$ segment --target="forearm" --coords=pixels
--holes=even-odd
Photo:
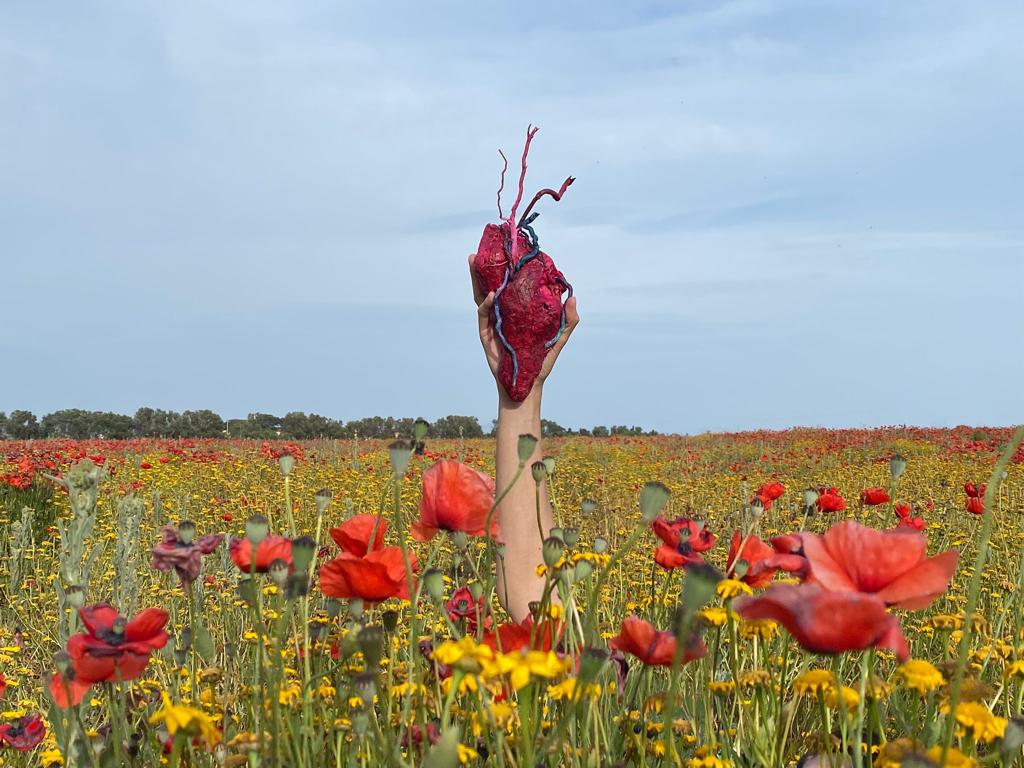
[[[500,600],[515,621],[521,621],[529,615],[529,602],[541,600],[544,580],[536,575],[536,566],[542,562],[542,542],[553,525],[552,514],[545,480],[540,487],[540,528],[538,528],[537,487],[531,472],[531,465],[542,458],[541,429],[542,384],[538,382],[527,399],[519,403],[510,400],[503,392],[499,393],[499,402],[496,445],[496,487],[499,494],[509,487],[519,468],[518,444],[520,434],[530,434],[538,439],[534,452],[527,460],[524,469],[502,500],[497,511],[505,546],[504,555],[498,562],[498,592]]]

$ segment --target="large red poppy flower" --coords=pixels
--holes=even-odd
[[[656,630],[652,624],[635,616],[629,616],[623,620],[619,634],[608,642],[612,649],[633,655],[646,665],[653,666],[671,666],[677,651],[677,641],[674,632]],[[707,655],[707,647],[698,635],[691,635],[680,662],[684,664]]]
[[[823,487],[819,490],[819,494],[816,503],[819,512],[835,512],[845,510],[846,506],[845,500],[840,494],[837,488],[833,487]]]
[[[888,502],[890,499],[888,492],[883,488],[879,487],[870,487],[863,490],[860,495],[860,500],[863,505],[870,506],[876,506]]]
[[[344,551],[336,558],[323,565],[320,570],[320,581],[321,589],[325,595],[345,599],[358,598],[370,603],[375,603],[394,597],[409,599],[411,586],[407,581],[404,559],[400,547],[391,546],[371,551],[363,558]],[[418,567],[415,558],[410,551],[409,555],[413,571]]]
[[[30,751],[40,744],[45,736],[46,730],[41,714],[35,713],[31,715],[25,715],[12,722],[3,723],[0,727],[0,741],[22,752]]]
[[[431,540],[439,530],[462,531],[471,535],[484,535],[488,514],[494,502],[495,486],[492,478],[460,462],[452,460],[441,460],[422,473],[422,493],[419,508],[419,520],[411,526],[412,535],[419,541]],[[496,516],[492,518],[490,534],[495,537],[500,535]]]
[[[769,482],[762,485],[755,494],[754,497],[759,501],[764,510],[769,510],[773,502],[782,496],[785,491],[785,487],[780,482]]]
[[[704,526],[696,521],[681,517],[669,522],[660,515],[652,524],[652,530],[663,543],[656,549],[654,557],[656,562],[667,570],[703,562],[703,558],[699,554],[710,549],[715,544],[715,536]]]
[[[746,620],[770,619],[782,624],[803,648],[813,653],[830,654],[861,650],[871,647],[892,650],[902,662],[909,658],[909,648],[896,617],[888,613],[884,602],[875,595],[853,592],[830,592],[818,585],[808,584],[798,586],[777,584],[758,597],[739,597],[733,601],[732,608]]]
[[[51,681],[50,688],[56,702],[61,707],[79,703],[90,685],[102,682],[129,681],[140,676],[148,664],[152,651],[163,648],[169,637],[164,629],[169,615],[160,608],[147,608],[127,622],[110,604],[101,603],[81,608],[78,613],[87,632],[72,635],[67,644],[67,653],[70,658],[70,666],[66,676],[57,673]]]
[[[848,520],[835,525],[823,535],[805,533],[801,535],[805,555],[809,565],[808,581],[817,583],[827,590],[874,594],[888,605],[913,610],[925,608],[946,591],[956,568],[958,550],[950,550],[931,558],[926,557],[927,541],[925,536],[904,527],[882,532]]]
[[[292,566],[292,541],[285,536],[274,534],[268,534],[256,548],[255,563],[253,561],[253,547],[248,538],[231,538],[229,542],[229,550],[232,560],[242,573],[249,573],[254,571],[258,573],[266,573],[275,560],[281,560]]]
[[[385,535],[389,525],[386,520],[375,515],[369,514],[356,515],[329,531],[332,538],[342,550],[363,558],[368,551],[382,548]],[[373,543],[372,548],[369,544],[373,535]]]
[[[762,587],[771,581],[777,571],[781,570],[799,575],[806,569],[806,560],[800,555],[784,550],[778,551],[774,546],[770,546],[755,536],[749,535],[744,538],[739,531],[734,531],[727,560],[727,571],[735,575],[737,563],[746,563],[746,569],[740,579],[752,587]]]
[[[556,647],[561,638],[565,626],[550,619],[545,619],[535,626],[533,617],[529,616],[520,623],[509,622],[498,625],[496,632],[485,631],[482,637],[482,642],[496,652],[510,653],[525,650],[534,650],[549,651]]]

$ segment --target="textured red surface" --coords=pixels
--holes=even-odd
[[[506,349],[503,353],[498,373],[500,382],[513,400],[522,401],[530,393],[548,351],[544,346],[558,334],[561,323],[562,295],[566,290],[563,277],[548,255],[542,251],[512,276],[498,300],[501,311],[503,334],[517,354],[519,369],[513,383],[513,359]],[[497,291],[505,277],[506,267],[511,267],[511,258],[505,254],[504,246],[510,223],[485,225],[474,262],[481,288],[486,292]],[[526,255],[531,249],[526,237],[519,232],[518,253]]]

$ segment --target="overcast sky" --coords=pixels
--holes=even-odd
[[[1024,415],[1024,299],[1023,5],[1018,2],[630,2],[595,0],[549,3],[391,2],[4,2],[0,16],[0,410],[211,408],[226,416],[305,409],[345,420],[373,414],[494,416],[494,392],[479,349],[465,263],[495,209],[500,147],[518,157],[528,122],[541,126],[531,154],[526,194],[575,174],[578,180],[560,204],[544,202],[536,228],[545,249],[575,287],[583,320],[545,391],[545,416],[571,426],[622,423],[682,432],[802,425],[1010,424]]]

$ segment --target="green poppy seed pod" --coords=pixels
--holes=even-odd
[[[444,599],[445,586],[442,572],[434,567],[426,571],[423,576],[423,585],[431,599],[439,603]]]
[[[256,514],[251,516],[246,520],[245,527],[245,536],[252,546],[256,547],[265,539],[269,532],[269,521],[264,515]]]
[[[358,646],[366,661],[368,669],[378,669],[383,652],[384,642],[384,635],[383,628],[378,625],[369,625],[362,628],[357,635]]]
[[[229,642],[224,645],[225,657],[229,660],[237,657],[237,643]]]
[[[175,666],[180,667],[184,667],[188,659],[188,651],[177,646],[173,650],[173,655]]]
[[[1024,744],[1024,718],[1016,717],[1008,721],[1000,747],[1004,756],[1011,757],[1015,754],[1019,754],[1021,749]]]
[[[455,768],[460,764],[459,753],[459,728],[449,725],[442,733],[439,739],[431,748],[422,764],[423,768]]]
[[[549,537],[556,538],[564,542],[565,544],[564,533],[562,528],[556,526],[549,529]]]
[[[388,446],[389,457],[394,475],[399,477],[404,475],[408,467],[413,448],[412,442],[408,440],[396,440]]]
[[[190,520],[184,520],[179,523],[178,528],[178,539],[181,544],[190,545],[194,542],[196,533],[196,526],[194,522]]]
[[[584,581],[593,573],[593,566],[590,561],[581,559],[577,561],[574,567],[576,581]]]
[[[593,544],[593,552],[596,554],[603,554],[607,551],[608,545],[607,540],[602,537],[596,537]]]
[[[69,654],[64,650],[60,650],[54,654],[53,661],[56,668],[62,675],[66,675],[71,665],[71,659]]]
[[[186,626],[181,629],[176,638],[175,647],[187,651],[191,649],[193,642],[193,633],[190,627]]]
[[[567,527],[563,529],[562,539],[568,547],[573,548],[578,544],[580,538],[580,534],[578,529],[574,527]]]
[[[449,537],[454,547],[461,552],[465,552],[468,547],[468,534],[462,530],[449,532]]]
[[[749,570],[749,564],[746,560],[740,559],[732,565],[732,576],[736,579],[742,580]]]
[[[597,502],[590,498],[584,498],[581,503],[581,512],[584,516],[588,516],[594,513],[598,506]]]
[[[907,461],[901,454],[894,454],[889,461],[889,467],[891,475],[894,481],[898,480],[905,471],[907,466]]]
[[[394,610],[386,610],[381,615],[381,620],[384,630],[389,633],[393,633],[396,629],[398,625],[399,613]]]
[[[114,620],[112,628],[112,631],[116,636],[123,637],[125,634],[127,624],[127,620],[125,617],[118,615]]]
[[[287,583],[289,572],[289,565],[285,560],[278,558],[269,563],[268,574],[270,578],[279,588],[283,588]]]
[[[369,726],[369,716],[364,712],[358,712],[352,719],[352,728],[357,737],[361,739],[365,737]]]
[[[700,563],[686,568],[683,582],[682,599],[682,607],[687,613],[692,614],[699,610],[714,597],[716,587],[723,577],[715,568],[706,563]]]
[[[365,607],[362,598],[351,598],[348,602],[350,617],[357,621],[361,620],[363,616]]]
[[[414,422],[413,431],[413,435],[416,442],[422,441],[426,436],[429,429],[429,424],[424,418],[419,418]]]
[[[353,680],[355,692],[367,707],[372,705],[377,694],[377,684],[376,673],[367,671],[356,675]]]
[[[250,605],[254,605],[256,601],[257,591],[257,587],[253,579],[246,574],[239,581],[236,587],[236,592],[239,599]]]
[[[565,586],[570,587],[576,582],[576,571],[575,566],[572,567],[564,567],[559,569],[558,573],[558,577]]]
[[[340,600],[332,597],[327,599],[325,602],[325,609],[329,618],[331,619],[335,619],[340,615],[342,608],[342,604]]]
[[[295,466],[295,458],[291,453],[285,452],[278,458],[279,465],[283,475],[288,478]]]
[[[579,675],[580,681],[589,683],[596,679],[608,662],[609,658],[609,654],[606,650],[596,647],[589,646],[584,649],[580,659]]]
[[[555,459],[550,456],[545,456],[542,460],[544,464],[547,471],[549,477],[554,475],[555,471]]]
[[[328,489],[322,489],[316,493],[314,499],[319,514],[323,514],[327,508],[332,498],[332,492]]]
[[[760,499],[755,497],[752,501],[749,507],[750,514],[755,522],[761,519],[764,513],[764,507],[763,503]]]
[[[531,472],[535,483],[539,484],[549,477],[546,466],[543,461],[536,461],[531,466]]]
[[[808,488],[803,492],[804,505],[806,509],[814,506],[818,500],[818,492],[812,488]]]
[[[316,551],[316,542],[312,537],[303,535],[292,540],[292,556],[294,568],[297,573],[303,574],[307,573],[313,561]]]
[[[566,550],[565,544],[560,538],[550,537],[543,541],[542,550],[543,562],[549,568],[554,568],[562,558]]]
[[[520,465],[525,465],[533,454],[538,442],[537,438],[531,434],[522,434],[518,436],[517,448],[518,456]]]
[[[483,594],[483,585],[479,582],[473,582],[468,585],[470,594],[473,600],[478,600]]]
[[[82,608],[85,604],[86,596],[85,589],[81,586],[77,585],[73,585],[65,588],[65,597],[67,605],[75,609]]]
[[[227,748],[222,742],[215,745],[213,752],[214,758],[217,764],[222,766],[226,764],[228,753]]]
[[[640,498],[640,508],[643,521],[647,523],[651,523],[656,519],[667,502],[670,495],[669,489],[663,483],[651,481],[646,483],[641,491]]]
[[[496,555],[499,559],[503,559],[505,554],[506,548],[504,543],[499,543],[495,545],[494,551]]]

